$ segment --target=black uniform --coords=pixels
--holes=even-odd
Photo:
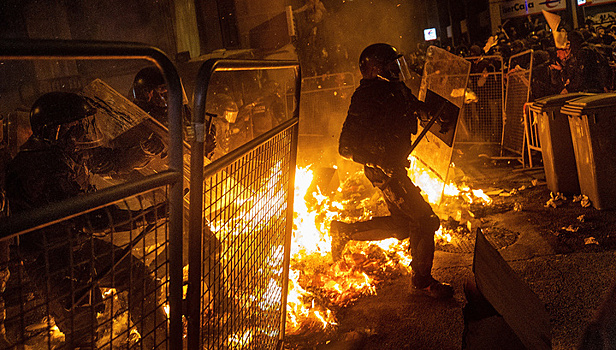
[[[128,255],[121,259],[126,253],[123,249],[104,240],[93,237],[93,233],[100,232],[112,223],[116,229],[133,228],[137,225],[134,213],[129,213],[112,206],[40,229],[20,236],[19,251],[24,261],[24,267],[44,299],[49,301],[49,311],[66,337],[66,343],[75,346],[89,345],[96,340],[97,319],[95,313],[101,311],[101,295],[99,287],[115,288],[119,292],[126,291],[130,293],[128,310],[140,334],[144,348],[152,348],[166,338],[167,317],[162,307],[158,305],[157,284],[141,260]],[[75,197],[93,191],[88,170],[78,156],[52,143],[32,136],[21,148],[20,152],[7,164],[6,177],[6,190],[12,214],[43,207],[59,201]]]
[[[579,31],[571,31],[568,36],[571,47],[570,55],[566,60],[563,67],[563,73],[564,87],[568,93],[577,92],[587,92],[600,93],[608,91],[611,87],[612,83],[612,70],[606,57],[603,56],[593,44],[585,42],[582,35]]]
[[[424,104],[415,97],[410,90],[401,82],[391,82],[378,77],[373,79],[362,79],[359,86],[352,97],[348,113],[341,132],[339,151],[341,155],[364,165],[365,174],[372,184],[382,190],[391,215],[351,224],[346,228],[352,240],[379,240],[392,237],[399,239],[410,238],[410,247],[413,258],[411,265],[414,273],[413,280],[414,285],[424,287],[432,282],[431,271],[434,252],[434,233],[440,226],[439,220],[428,203],[422,197],[419,188],[415,186],[407,175],[408,159],[411,148],[411,136],[416,133],[418,114],[426,109]]]

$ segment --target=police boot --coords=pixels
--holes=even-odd
[[[330,233],[332,238],[331,247],[332,256],[334,261],[335,262],[339,260],[346,245],[351,237],[352,230],[350,224],[339,221],[331,221],[330,229]]]
[[[436,299],[448,299],[453,297],[454,293],[453,287],[449,284],[441,282],[435,279],[431,276],[423,277],[415,273],[414,272],[411,279],[412,283],[412,290],[413,294],[419,294],[427,296]]]

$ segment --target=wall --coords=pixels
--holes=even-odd
[[[236,0],[236,14],[240,39],[240,46],[243,48],[247,48],[250,46],[249,41],[249,31],[255,27],[283,12],[284,12],[287,1],[283,0]]]

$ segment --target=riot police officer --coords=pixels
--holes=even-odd
[[[165,79],[159,69],[155,67],[147,67],[140,70],[135,76],[130,93],[130,99],[138,106],[157,120],[167,126],[167,91]]]
[[[336,221],[331,222],[332,246],[332,254],[335,260],[339,258],[348,240],[372,241],[394,237],[401,240],[409,238],[412,257],[412,290],[437,298],[449,298],[453,296],[453,288],[449,285],[433,279],[431,272],[434,254],[434,234],[440,225],[440,220],[407,175],[408,159],[411,149],[411,136],[417,132],[418,117],[427,115],[430,111],[425,104],[417,99],[399,78],[401,54],[392,46],[384,43],[377,43],[366,47],[361,53],[359,63],[362,79],[352,98],[339,140],[339,155],[364,165],[364,173],[374,186],[381,190],[391,214],[390,216],[376,217],[363,222],[347,223]]]
[[[238,120],[239,109],[237,103],[228,95],[224,93],[215,93],[208,96],[208,102],[205,110],[213,117],[212,121],[213,127],[217,136],[217,146],[214,152],[212,159],[217,159],[250,139],[245,135],[251,130],[245,126],[248,124],[241,120]]]
[[[145,67],[138,72],[135,76],[129,95],[130,100],[150,115],[164,126],[168,126],[168,121],[167,86],[164,77],[159,69],[155,67]],[[214,151],[217,145],[215,128],[210,128],[207,134],[204,149],[205,156],[211,159]],[[192,123],[192,113],[183,90],[184,101],[182,111],[182,118],[185,129]]]
[[[153,348],[166,339],[166,328],[167,318],[163,308],[159,304],[157,283],[140,259],[127,257],[131,252],[97,237],[102,237],[111,224],[118,230],[138,228],[165,214],[142,211],[128,211],[113,205],[21,235],[18,250],[24,261],[24,268],[40,294],[49,304],[49,310],[59,328],[65,335],[65,344],[71,348],[93,348],[97,339],[97,327],[96,312],[100,312],[103,304],[100,287],[114,288],[119,292],[128,291],[130,296],[128,310],[141,336],[141,343],[146,348]],[[95,191],[90,181],[90,173],[82,155],[102,144],[102,134],[96,126],[96,109],[77,93],[53,92],[42,95],[33,105],[30,114],[30,121],[33,134],[20,149],[19,153],[6,166],[6,191],[11,215],[42,208],[57,202]]]

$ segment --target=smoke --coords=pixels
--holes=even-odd
[[[324,20],[324,36],[326,43],[326,47],[334,48],[338,45],[347,51],[350,62],[355,68],[360,52],[368,45],[379,42],[389,43],[405,53],[415,50],[417,43],[423,42],[423,30],[426,26],[425,5],[421,2],[381,0],[346,0],[339,8],[329,11],[328,15]]]
[[[359,83],[358,59],[361,52],[368,45],[379,42],[389,43],[404,53],[409,53],[415,50],[418,42],[423,42],[423,31],[425,27],[425,4],[420,2],[381,0],[345,0],[337,6],[326,0],[322,0],[328,11],[320,26],[322,45],[327,52],[327,69],[317,73],[348,73],[338,76],[342,81],[321,80],[317,77],[304,76],[303,90],[305,94],[302,98],[300,129],[300,162],[304,161],[308,164],[318,163],[324,166],[335,164],[344,172],[343,168],[351,168],[354,164],[342,160],[338,154],[338,139],[353,91]],[[321,141],[315,143],[315,137]]]

